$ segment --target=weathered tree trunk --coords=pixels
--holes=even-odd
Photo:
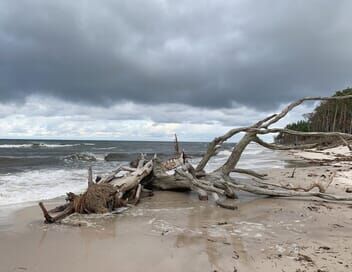
[[[335,107],[335,112],[333,122],[333,127],[332,131],[335,132],[336,126],[336,122],[338,110],[338,106],[336,104]]]
[[[139,168],[135,169],[135,171],[128,173],[125,177],[115,178],[109,181],[109,184],[113,185],[115,187],[120,191],[118,192],[125,192],[130,190],[134,188],[146,177],[152,172],[153,168],[153,162],[152,160],[148,162],[143,166],[140,165]]]
[[[247,132],[238,143],[237,143],[230,156],[224,165],[218,169],[218,170],[222,172],[223,174],[228,175],[235,169],[235,167],[240,159],[243,152],[249,143],[255,138],[256,134],[251,132]]]

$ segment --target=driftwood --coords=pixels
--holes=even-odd
[[[93,176],[92,167],[88,167],[88,185],[87,189],[83,194],[79,195],[72,193],[67,193],[66,204],[57,207],[48,211],[41,201],[39,205],[43,213],[46,223],[53,223],[58,222],[71,214],[76,213],[86,214],[93,213],[106,213],[111,212],[120,207],[125,206],[130,204],[137,205],[141,198],[143,191],[148,197],[153,193],[142,187],[142,183],[153,171],[155,158],[147,161],[144,154],[141,154],[139,158],[135,162],[136,168],[128,166],[121,166],[105,177],[96,177],[96,183],[93,182]],[[185,160],[185,156],[184,152],[179,152],[179,144],[175,135],[175,157],[169,159],[161,163],[166,170],[170,170],[184,164]],[[128,172],[121,176],[122,171]]]
[[[88,186],[87,191],[81,195],[76,195],[73,193],[67,193],[67,199],[68,203],[62,206],[56,208],[48,212],[43,203],[40,201],[39,205],[42,210],[47,223],[53,223],[60,220],[73,213],[104,213],[111,212],[115,208],[120,207],[122,202],[117,198],[117,189],[111,185],[107,184],[92,184]]]
[[[236,205],[228,201],[237,197],[234,191],[245,191],[255,194],[276,197],[286,197],[315,198],[336,201],[352,201],[352,197],[339,196],[326,193],[326,188],[318,181],[305,188],[288,185],[274,184],[262,181],[266,176],[247,169],[236,168],[243,152],[250,143],[254,142],[266,148],[277,150],[304,149],[316,147],[316,144],[289,146],[285,146],[266,142],[257,136],[273,133],[284,133],[301,136],[335,137],[348,146],[348,140],[352,139],[352,134],[336,132],[300,132],[282,128],[269,128],[283,118],[293,109],[306,101],[352,99],[351,96],[325,97],[307,97],[296,101],[290,104],[279,113],[271,115],[250,126],[232,129],[210,142],[205,153],[198,164],[194,167],[187,161],[187,157],[180,147],[175,135],[175,156],[166,161],[162,161],[155,157],[147,161],[143,155],[128,166],[121,166],[105,177],[99,178],[97,184],[92,184],[92,173],[89,169],[88,190],[83,195],[68,194],[68,203],[48,212],[41,202],[40,205],[47,223],[53,223],[74,212],[84,213],[97,212],[109,212],[116,208],[132,203],[137,205],[146,190],[144,186],[154,189],[183,191],[193,191],[198,194],[200,200],[207,200],[210,195],[221,208],[236,209]],[[208,163],[226,141],[239,133],[245,133],[237,143],[225,163],[214,171],[208,173],[204,170]],[[232,172],[253,176],[257,179],[253,184],[240,182],[231,176]],[[312,191],[317,187],[319,191]],[[330,177],[330,184],[333,177]]]
[[[347,146],[350,151],[352,151],[352,147],[351,146],[345,138],[340,136],[340,138],[344,145]]]
[[[140,183],[144,178],[151,174],[153,167],[153,161],[151,160],[144,164],[144,159],[139,161],[139,164],[135,171],[129,173],[122,177],[117,177],[110,175],[106,178],[101,179],[98,183],[93,183],[93,176],[91,167],[89,167],[88,174],[88,188],[83,194],[79,195],[72,193],[68,193],[66,200],[69,202],[50,211],[47,210],[42,202],[38,203],[42,210],[46,223],[53,223],[59,221],[64,218],[73,213],[107,213],[126,205],[129,203],[136,204],[140,201],[142,187]],[[121,167],[118,170],[113,173],[120,172]]]
[[[256,172],[252,170],[247,169],[235,168],[232,172],[244,174],[252,176],[256,178],[263,179],[268,175],[266,174],[261,174]]]

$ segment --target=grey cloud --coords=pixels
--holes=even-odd
[[[172,103],[185,104],[198,107],[217,108],[229,107],[239,104],[264,110],[304,95],[329,94],[336,89],[350,85],[351,79],[350,68],[352,64],[352,24],[349,13],[352,7],[351,1],[330,1],[326,0],[304,1],[108,1],[54,1],[26,0],[20,1],[2,0],[0,6],[0,101],[20,100],[31,94],[43,94],[55,96],[69,101],[100,105],[110,105],[125,101],[148,104]]]
[[[173,123],[178,124],[182,123],[197,124],[218,124],[224,126],[244,126],[256,122],[258,118],[263,118],[270,113],[256,111],[245,107],[212,109],[188,106],[181,104],[161,104],[156,107],[153,105],[143,104],[139,104],[128,102],[115,104],[108,107],[94,106],[87,107],[84,105],[41,96],[31,96],[26,98],[24,103],[0,104],[0,118],[15,116],[41,118],[48,118],[52,119],[59,118],[64,119],[67,121],[103,123],[106,121],[126,121],[131,120],[140,121],[144,120],[159,123]]]
[[[0,116],[3,122],[0,126],[12,126],[11,118],[18,118],[27,121],[32,118],[38,118],[44,122],[46,120],[50,125],[53,121],[57,127],[61,119],[68,123],[92,123],[92,129],[108,122],[114,123],[114,126],[119,123],[128,121],[137,122],[152,122],[158,125],[166,125],[171,124],[182,125],[207,125],[215,127],[220,126],[228,129],[232,127],[247,126],[256,122],[273,113],[273,111],[268,112],[255,110],[244,106],[232,108],[219,108],[213,109],[196,107],[179,104],[161,104],[156,107],[153,105],[132,103],[130,102],[114,104],[108,107],[94,106],[87,107],[78,103],[66,102],[56,99],[39,96],[29,96],[23,104],[15,103],[14,104],[0,103]],[[278,126],[284,126],[288,123],[301,118],[304,113],[311,112],[315,105],[313,104],[304,104],[290,112],[286,118],[279,122]],[[71,129],[77,129],[76,125]],[[190,130],[190,134],[195,133]],[[14,122],[18,125],[18,121]],[[52,126],[47,128],[53,128]]]

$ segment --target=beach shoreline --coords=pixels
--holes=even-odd
[[[136,207],[130,209],[119,215],[72,216],[65,224],[44,225],[40,208],[35,205],[18,210],[13,215],[11,225],[0,227],[0,271],[105,271],[109,270],[134,271],[296,271],[350,271],[352,267],[352,234],[352,205],[323,201],[295,199],[263,198],[243,193],[235,211],[226,210],[218,207],[211,201],[199,201],[196,195],[172,192],[156,192],[154,197],[145,199]],[[343,194],[348,184],[349,176],[343,180],[344,173],[349,173],[349,163],[344,164],[339,165],[302,167],[296,169],[294,179],[290,178],[293,168],[277,169],[268,169],[262,172],[268,174],[268,181],[276,183],[294,182],[304,185],[332,171],[337,171],[337,175],[328,190],[335,193]],[[48,208],[57,205],[61,199],[48,201]],[[298,158],[300,153],[295,153],[293,159]],[[292,156],[291,152],[282,155]]]

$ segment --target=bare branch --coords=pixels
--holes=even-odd
[[[134,200],[134,205],[137,205],[139,202],[141,197],[142,185],[140,184],[138,184],[135,195]]]
[[[352,139],[352,134],[345,133],[339,132],[304,132],[296,131],[288,129],[273,128],[271,129],[261,129],[251,128],[247,130],[259,134],[279,133],[284,133],[293,135],[306,136],[311,136],[330,137],[342,137],[350,139]]]
[[[248,175],[261,179],[265,179],[265,176],[267,176],[267,174],[261,174],[256,172],[252,170],[246,169],[236,168],[231,172],[234,172]]]
[[[175,153],[178,157],[180,153],[180,149],[177,136],[175,133],[174,137],[175,135],[175,147],[174,145],[175,149]]]
[[[177,169],[176,172],[180,175],[184,177],[190,181],[193,186],[197,187],[206,191],[213,192],[214,192],[221,195],[225,195],[225,191],[221,189],[219,189],[215,187],[210,183],[206,183],[193,177],[191,174],[182,170]]]
[[[308,192],[312,190],[314,188],[318,188],[319,192],[324,193],[325,193],[326,189],[320,181],[316,181],[312,183],[307,187],[298,186],[294,186],[291,184],[286,185],[288,186],[282,186],[282,188],[295,191],[301,191]]]
[[[256,136],[253,140],[253,141],[262,146],[270,149],[277,150],[284,150],[301,149],[307,149],[316,147],[319,144],[309,144],[292,146],[280,145],[278,144],[268,143],[264,141],[257,137]]]
[[[348,138],[352,138],[352,135],[341,133],[336,132],[332,133],[304,132],[297,132],[285,129],[267,129],[271,124],[275,123],[285,116],[291,110],[305,101],[312,100],[338,100],[352,98],[352,95],[348,96],[332,97],[307,97],[296,101],[292,103],[288,106],[280,113],[276,115],[272,115],[266,118],[245,130],[248,132],[246,134],[235,147],[232,152],[225,164],[215,171],[221,171],[223,174],[228,175],[234,169],[247,145],[254,139],[256,138],[257,134],[264,134],[280,132],[285,132],[290,133],[295,135],[312,136],[336,136],[340,135]],[[202,158],[202,163],[205,156],[209,155],[207,151],[207,154]],[[214,148],[211,154],[211,157],[214,152]]]
[[[324,186],[322,181],[321,180],[317,180],[311,183],[308,187],[296,186],[293,185],[289,183],[286,185],[279,184],[281,185],[276,184],[268,183],[255,180],[255,182],[262,184],[280,188],[283,189],[298,191],[303,191],[307,192],[312,190],[312,189],[317,187],[321,193],[325,193],[328,187],[329,187],[333,180],[335,176],[336,172],[332,172],[329,176],[328,178],[328,182],[326,186]],[[294,170],[296,169],[295,167]]]
[[[276,190],[261,188],[260,187],[247,184],[236,184],[229,182],[228,184],[235,189],[245,191],[256,194],[261,195],[265,195],[275,197],[317,197],[323,199],[334,201],[352,201],[352,197],[339,196],[335,195],[318,192],[300,192],[289,190],[284,189],[280,190]]]
[[[348,99],[352,98],[352,95],[348,95],[346,96],[326,97],[306,97],[298,100],[290,104],[285,108],[282,111],[269,121],[261,126],[263,128],[267,128],[271,125],[275,123],[287,115],[287,113],[291,111],[293,109],[301,104],[306,101],[333,100],[339,100]]]
[[[252,126],[254,127],[260,127],[266,122],[274,118],[275,117],[277,117],[277,114],[273,114],[269,116],[257,122],[257,123]]]
[[[345,137],[340,136],[341,141],[343,142],[345,146],[347,146],[350,151],[352,151],[352,147],[350,145],[344,138]]]
[[[73,213],[74,213],[74,209],[72,205],[67,205],[65,209],[56,215],[55,216],[51,216],[47,210],[42,202],[39,202],[39,205],[42,211],[45,218],[45,222],[48,223],[54,223],[61,220],[62,219]]]
[[[288,177],[293,178],[294,178],[295,173],[296,169],[296,167],[295,167],[292,172],[291,176]]]
[[[251,127],[242,127],[240,128],[235,128],[230,130],[225,134],[223,136],[217,137],[211,142],[209,144],[206,152],[203,156],[201,160],[198,164],[196,168],[196,172],[198,172],[202,171],[210,159],[216,152],[224,142],[228,140],[228,139],[241,132],[245,131]]]
[[[118,188],[119,192],[126,192],[138,186],[139,183],[152,172],[153,168],[153,160],[149,160],[144,166],[140,167],[137,168],[137,170],[122,177],[112,179],[109,184],[110,184]]]
[[[328,187],[329,187],[333,180],[335,176],[336,172],[332,172],[329,176],[328,179],[328,183],[324,186],[323,182],[320,180],[316,180],[309,185],[308,187],[296,186],[293,185],[289,183],[285,185],[281,184],[276,184],[265,182],[260,181],[258,180],[252,180],[255,181],[255,182],[265,186],[269,186],[277,188],[290,190],[297,191],[301,191],[308,192],[312,190],[314,188],[318,188],[320,193],[325,193]]]
[[[108,183],[115,178],[118,173],[122,171],[125,166],[121,166],[121,164],[117,169],[113,171],[108,175],[105,177],[101,179],[97,182],[98,184],[107,183]]]
[[[124,171],[133,172],[137,170],[137,168],[135,168],[127,166],[123,166],[120,168]]]
[[[140,160],[138,161],[137,168],[138,169],[142,168],[146,160],[146,155],[143,153],[141,153],[140,156]]]
[[[196,172],[201,172],[204,168],[210,159],[216,152],[221,146],[222,144],[228,140],[228,139],[241,132],[243,132],[251,128],[257,128],[259,127],[264,123],[273,118],[277,115],[273,114],[263,119],[251,126],[236,128],[230,130],[222,136],[214,138],[214,140],[213,141],[209,143],[206,153],[203,155],[202,159],[198,164],[196,168]]]
[[[234,210],[236,210],[238,207],[234,205],[225,203],[224,201],[220,199],[219,195],[217,193],[213,192],[212,195],[214,199],[216,204],[221,207],[224,208]]]

